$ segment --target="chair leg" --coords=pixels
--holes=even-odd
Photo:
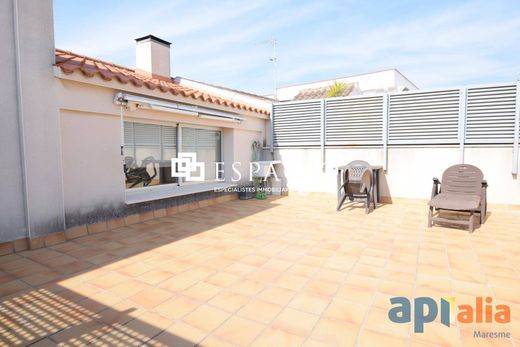
[[[337,211],[339,211],[342,205],[347,197],[347,195],[346,194],[342,194],[337,206]]]
[[[473,233],[474,229],[474,211],[470,211],[469,229],[468,231],[469,233]]]
[[[486,210],[485,207],[482,206],[480,212],[480,223],[481,225],[485,223],[486,214]]]
[[[429,208],[428,219],[428,228],[431,228],[433,225],[433,213],[434,209],[431,205]]]
[[[367,192],[367,195],[365,205],[365,214],[368,214],[370,209],[370,196],[371,196],[369,192]]]

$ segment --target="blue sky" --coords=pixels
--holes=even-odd
[[[278,86],[391,68],[396,68],[421,88],[478,83],[513,81],[520,77],[520,0],[502,1],[418,1],[297,1],[275,0],[243,1],[142,1],[54,0],[56,46],[65,49],[132,67],[135,63],[134,38],[151,33],[172,42],[172,75],[185,77],[261,94],[271,93],[273,87],[272,66],[269,60],[272,50],[267,41],[271,36],[278,39]]]

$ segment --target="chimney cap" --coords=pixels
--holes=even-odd
[[[157,37],[151,34],[138,38],[136,38],[135,41],[138,42],[149,40],[150,40],[169,46],[171,46],[171,43],[167,41]]]

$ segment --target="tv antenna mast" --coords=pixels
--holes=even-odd
[[[273,66],[273,95],[276,96],[277,82],[277,59],[278,61],[277,52],[277,45],[278,41],[277,40],[274,36],[267,40],[267,43],[271,44],[273,50],[272,55],[269,59]]]

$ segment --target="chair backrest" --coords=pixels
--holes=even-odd
[[[366,172],[372,173],[371,172],[371,165],[368,163],[364,161],[360,160],[356,160],[347,164],[346,173],[347,175],[348,173],[348,180],[351,181],[360,182],[366,174]]]
[[[441,186],[441,193],[449,193],[467,195],[476,195],[481,196],[483,175],[482,171],[475,166],[467,164],[457,164],[459,165],[454,165],[445,170],[442,177]]]

